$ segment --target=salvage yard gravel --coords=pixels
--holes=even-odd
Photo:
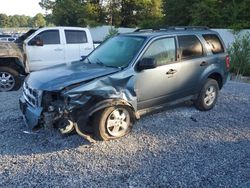
[[[134,126],[132,133],[120,139],[106,142],[91,143],[76,134],[68,136],[61,136],[57,130],[42,129],[37,132],[29,132],[24,123],[19,108],[18,100],[21,95],[21,91],[4,93],[0,93],[0,187],[131,187],[243,187],[250,187],[250,84],[232,82],[228,82],[221,92],[215,108],[207,112],[201,112],[197,110],[189,103],[183,104],[142,117]]]

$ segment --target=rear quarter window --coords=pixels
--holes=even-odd
[[[178,36],[179,47],[179,51],[181,56],[181,60],[189,59],[193,58],[197,58],[203,56],[203,48],[201,43],[199,39],[194,35],[187,35],[183,36]]]
[[[205,34],[203,35],[202,35],[204,39],[205,39],[211,50],[213,54],[225,53],[224,52],[224,48],[218,36],[214,34]]]

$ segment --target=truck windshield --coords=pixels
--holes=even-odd
[[[110,39],[103,44],[89,55],[87,59],[88,62],[91,63],[101,64],[105,66],[116,67],[124,67],[128,66],[128,65],[138,52],[145,40],[145,38],[143,37],[129,36],[117,36]]]

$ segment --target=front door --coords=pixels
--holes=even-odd
[[[168,100],[172,100],[176,98],[176,92],[180,91],[179,78],[181,75],[181,64],[177,63],[176,50],[176,43],[174,37],[159,39],[151,43],[151,44],[146,51],[141,59],[146,58],[154,58],[157,63],[157,67],[152,69],[143,70],[137,73],[136,80],[136,88],[138,103],[138,110],[149,107],[162,104],[168,101]]]
[[[64,47],[61,43],[59,30],[53,29],[55,30],[49,30],[43,31],[37,35],[33,38],[26,44],[25,49],[27,55],[27,59],[30,72],[31,71],[35,71],[53,66],[64,62]],[[38,39],[42,41],[43,45],[42,46],[32,45],[32,40],[37,39]]]

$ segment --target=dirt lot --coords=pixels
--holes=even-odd
[[[135,126],[131,134],[119,140],[91,144],[77,135],[63,137],[55,130],[42,130],[36,134],[29,134],[23,133],[26,129],[18,108],[18,98],[22,92],[0,93],[0,186],[41,187],[59,186],[74,187],[101,187],[185,187],[250,187],[250,84],[229,82],[220,94],[219,100],[215,108],[208,112],[199,112],[191,105],[183,105],[155,114],[143,117]]]

